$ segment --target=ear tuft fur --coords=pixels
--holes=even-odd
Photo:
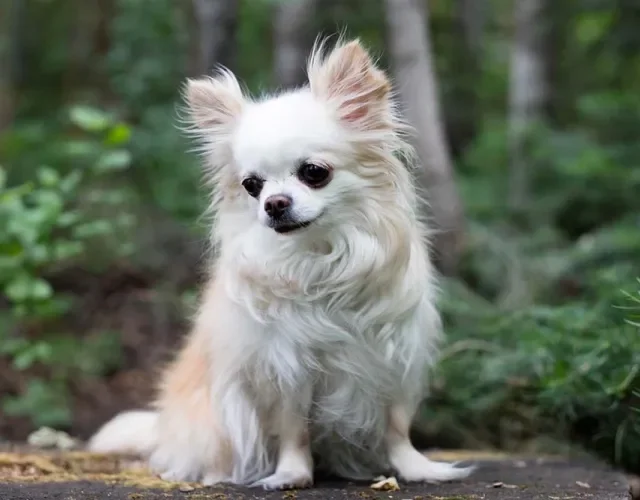
[[[377,68],[370,56],[358,39],[345,43],[339,41],[335,48],[325,55],[324,50],[324,42],[317,43],[309,60],[308,73],[311,91],[317,97],[333,103],[340,119],[346,124],[367,131],[390,127],[390,101],[391,85],[384,72]]]
[[[228,127],[241,113],[244,103],[244,97],[240,86],[234,75],[229,70],[222,70],[218,76],[198,79],[189,79],[185,85],[184,95],[187,106],[187,113],[191,128],[203,132],[217,133]]]

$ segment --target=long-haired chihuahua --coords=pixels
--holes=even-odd
[[[390,470],[406,481],[446,481],[466,477],[472,469],[430,460],[414,448],[409,439],[410,424],[426,390],[426,374],[436,359],[442,326],[436,306],[435,274],[428,253],[427,227],[420,219],[421,204],[410,172],[412,154],[388,79],[357,40],[339,43],[329,51],[323,43],[317,44],[308,61],[309,86],[253,100],[245,94],[233,74],[223,69],[213,78],[190,80],[185,87],[187,129],[198,140],[212,191],[212,238],[215,255],[193,328],[182,349],[162,377],[153,411],[126,411],[103,426],[90,441],[89,449],[98,452],[134,452],[148,457],[151,468],[165,479],[261,486],[270,490],[311,486],[315,468],[350,479],[368,479]]]

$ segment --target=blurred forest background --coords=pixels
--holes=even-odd
[[[640,187],[640,2],[633,0],[3,0],[0,13],[0,439],[23,439],[36,427],[48,424],[84,438],[115,412],[148,403],[157,371],[185,332],[198,289],[207,227],[201,216],[206,199],[197,162],[177,127],[176,108],[184,78],[208,73],[219,62],[231,68],[255,93],[304,82],[304,60],[317,33],[358,35],[390,70],[416,132],[416,146],[425,166],[419,178],[432,197],[434,222],[441,231],[435,247],[445,280],[442,304],[449,339],[417,427],[429,446],[591,452],[633,471],[640,469]]]

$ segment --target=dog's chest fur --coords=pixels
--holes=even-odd
[[[238,279],[230,294],[243,311],[255,320],[255,335],[246,356],[244,372],[247,384],[258,398],[265,414],[274,414],[283,397],[294,398],[308,387],[312,387],[313,401],[310,417],[312,448],[332,470],[348,477],[368,477],[386,467],[383,444],[389,405],[400,396],[419,398],[422,392],[422,372],[427,366],[428,354],[432,353],[438,325],[430,298],[428,284],[417,282],[413,276],[419,276],[421,255],[416,255],[399,270],[378,269],[378,279],[365,269],[356,269],[364,262],[353,262],[354,256],[347,252],[331,257],[319,256],[315,260],[286,248],[272,254],[262,244],[260,256],[255,253],[255,244],[242,248],[244,259],[236,258]],[[277,430],[275,421],[266,424]]]

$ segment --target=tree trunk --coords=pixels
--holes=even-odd
[[[439,98],[428,25],[428,13],[421,0],[385,0],[390,53],[400,96],[404,104],[407,118],[416,131],[416,150],[424,167],[420,171],[419,182],[427,192],[434,228],[434,240],[435,260],[442,273],[450,275],[455,273],[463,244],[463,215],[462,204],[456,188],[452,163],[445,134]]]
[[[236,42],[235,37],[236,33],[239,5],[239,0],[193,0],[194,13],[198,26],[199,54],[199,73],[204,74],[210,74],[218,64],[233,69],[236,56]]]
[[[303,85],[306,81],[306,61],[313,42],[313,30],[312,21],[317,12],[318,0],[280,0],[275,4],[274,19],[274,40],[275,44],[274,63],[274,75],[276,83],[283,87],[293,87]]]
[[[511,211],[518,216],[525,213],[530,203],[530,191],[531,167],[529,145],[532,128],[543,116],[548,94],[547,71],[545,57],[545,39],[546,29],[544,12],[545,4],[544,0],[514,1],[514,17],[515,23],[511,54],[509,103],[509,148],[510,164],[508,200]]]
[[[453,68],[455,72],[453,97],[450,110],[448,110],[450,130],[450,142],[455,155],[461,154],[476,136],[481,120],[481,107],[480,96],[477,90],[478,81],[481,76],[485,26],[489,7],[487,0],[456,0],[455,7],[455,60]]]
[[[489,6],[486,0],[457,0],[457,14],[458,20],[462,28],[461,32],[467,51],[472,54],[474,59],[478,60],[481,58],[483,50],[483,42],[487,13]]]
[[[9,127],[13,121],[16,109],[17,92],[16,88],[22,77],[24,60],[23,53],[23,38],[25,31],[25,19],[26,15],[25,4],[24,0],[9,0],[0,10],[3,21],[0,25],[0,133]]]

